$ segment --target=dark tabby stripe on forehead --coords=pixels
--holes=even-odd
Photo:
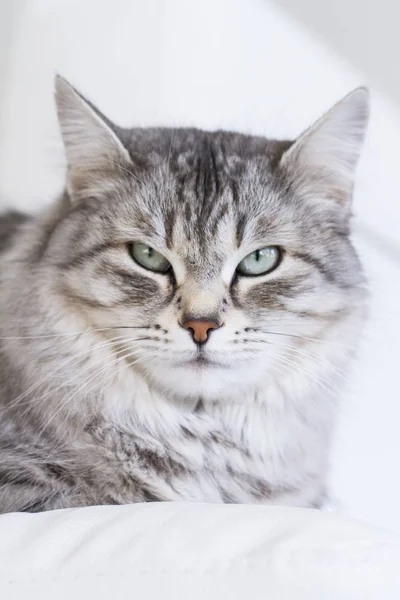
[[[224,218],[229,212],[229,204],[226,202],[221,202],[216,208],[214,212],[213,219],[210,225],[211,236],[215,236],[217,234],[219,225]]]
[[[216,157],[216,153],[212,143],[210,141],[209,146],[209,151],[212,168],[211,170],[213,174],[213,180],[215,188],[215,195],[218,197],[221,191],[220,170],[220,166],[217,161]]]

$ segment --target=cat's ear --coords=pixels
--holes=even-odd
[[[57,74],[55,85],[55,92],[57,112],[67,160],[67,189],[72,199],[78,199],[85,196],[96,195],[102,191],[120,168],[130,163],[129,154],[105,117],[79,94],[65,79]]]
[[[303,133],[289,148],[283,155],[281,159],[281,166],[289,172],[294,186],[299,186],[300,191],[306,194],[335,200],[346,209],[350,204],[356,168],[365,136],[369,114],[369,94],[366,88],[361,87],[356,89],[339,102],[310,128]]]

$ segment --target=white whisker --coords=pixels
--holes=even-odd
[[[55,388],[50,388],[47,393],[40,396],[40,400],[41,402],[49,397],[52,393],[56,391],[60,391],[64,387],[70,387],[74,380],[81,377],[83,373],[89,372],[89,376],[91,375],[90,371],[97,365],[104,362],[105,357],[102,357],[96,361],[95,361],[88,365],[82,370],[77,373],[74,377],[65,381]],[[89,382],[96,377],[98,373],[100,373],[107,368],[117,361],[113,361],[105,366],[104,368],[99,370],[100,371],[95,371],[94,375],[89,379]],[[108,345],[111,347],[119,344],[122,340],[118,340]],[[139,352],[144,351],[138,347],[134,352]],[[132,339],[134,340],[128,340],[130,343],[138,340]],[[83,381],[85,382],[85,378]]]
[[[316,376],[308,371],[302,367],[297,363],[286,358],[278,356],[279,357],[275,357],[281,364],[285,364],[304,374],[307,378],[314,382],[319,386],[323,388],[336,399],[336,394],[340,393],[340,389],[336,386],[327,384],[327,382],[321,380],[321,377]]]
[[[71,402],[76,396],[82,392],[87,385],[89,383],[95,379],[103,372],[123,360],[135,355],[139,350],[133,350],[108,364],[103,368],[97,371],[90,377],[72,394],[68,394],[61,405],[45,423],[40,430],[33,444],[33,446],[55,418],[67,404]],[[152,359],[152,356],[139,359],[128,365],[132,366],[137,363]],[[103,382],[96,381],[96,385],[85,391],[85,396],[100,385]],[[114,374],[110,374],[111,377]]]
[[[118,326],[112,326],[92,329],[84,330],[77,332],[66,334],[49,334],[29,336],[10,336],[0,337],[0,340],[36,340],[40,339],[65,338],[71,338],[79,336],[88,333],[99,332],[103,332],[118,329],[149,329],[149,326],[132,326],[120,325]]]
[[[275,343],[268,340],[250,340],[250,342],[261,343],[265,343],[277,348],[283,348],[293,352],[299,355],[310,358],[316,363],[327,367],[339,377],[348,383],[348,380],[338,368],[334,366],[330,360],[326,359],[322,359],[314,354],[313,354],[295,346],[279,343],[275,344]]]
[[[352,350],[355,348],[351,345],[345,344],[344,343],[326,340],[294,334],[287,333],[281,332],[275,332],[268,330],[254,328],[254,332],[261,332],[270,335],[284,336],[289,337],[296,338],[301,340],[310,341],[318,343],[337,346]]]
[[[118,336],[106,341],[100,342],[78,354],[70,357],[55,369],[26,389],[25,392],[19,395],[3,408],[3,410],[8,410],[12,408],[32,392],[54,376],[58,372],[80,360],[84,356],[102,349],[104,349],[125,339],[129,340],[129,337],[125,336]]]

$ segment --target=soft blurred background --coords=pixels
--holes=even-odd
[[[368,84],[372,91],[372,117],[367,141],[359,169],[355,200],[355,241],[368,273],[371,292],[371,313],[369,325],[362,339],[360,357],[344,399],[332,461],[331,486],[347,513],[381,526],[400,532],[400,247],[399,149],[400,127],[400,70],[396,62],[400,54],[399,18],[400,6],[396,0],[208,0],[197,2],[181,0],[0,0],[0,205],[35,211],[50,201],[62,188],[64,161],[53,105],[53,79],[56,71],[65,76],[113,120],[122,125],[192,125],[208,128],[228,128],[279,137],[295,136],[356,85]]]

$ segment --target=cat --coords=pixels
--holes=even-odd
[[[155,501],[185,501],[275,504],[321,508],[328,493],[329,456],[343,381],[351,363],[365,318],[366,296],[363,271],[350,239],[350,217],[355,173],[368,120],[368,91],[362,87],[352,92],[294,142],[221,131],[210,132],[193,129],[143,128],[123,129],[115,125],[60,76],[56,78],[56,106],[67,159],[66,185],[61,197],[37,215],[6,213],[0,218],[0,511],[39,511],[78,506]]]

